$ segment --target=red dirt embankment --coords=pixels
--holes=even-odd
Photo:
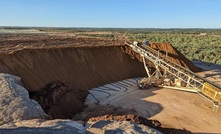
[[[145,76],[145,72],[142,63],[136,60],[131,59],[128,55],[122,52],[123,46],[98,46],[96,47],[80,47],[58,48],[32,49],[25,49],[8,54],[1,54],[1,63],[8,68],[14,74],[21,77],[24,84],[30,91],[37,91],[42,89],[47,84],[58,80],[64,83],[72,83],[81,89],[87,90],[94,87],[113,82],[129,78],[141,76]]]
[[[177,50],[172,45],[168,43],[155,43],[151,42],[150,45],[150,47],[158,51],[159,49],[160,51],[160,53],[165,55],[167,50],[168,54],[168,58],[174,62],[194,72],[198,72],[203,70],[202,69],[197,67],[181,53]],[[137,59],[141,62],[143,62],[142,59],[142,57],[138,54],[133,51],[130,47],[127,47],[125,51],[127,54],[131,55],[132,58],[136,58]],[[149,62],[151,61],[147,61],[145,62],[151,66],[153,66],[153,63]]]
[[[165,54],[165,51],[169,52],[168,53],[168,58],[174,62],[194,72],[198,72],[203,70],[197,67],[189,60],[181,53],[177,50],[172,45],[168,43],[150,43],[150,46],[153,48],[157,50],[163,50],[163,52],[161,51],[161,53]]]

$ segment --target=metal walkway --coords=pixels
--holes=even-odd
[[[221,87],[217,85],[187,69],[179,65],[167,58],[166,57],[166,56],[160,53],[154,49],[146,45],[140,45],[140,46],[132,44],[126,43],[125,44],[129,46],[137,53],[138,53],[144,58],[150,61],[154,64],[156,69],[159,70],[159,67],[165,71],[168,72],[174,76],[181,80],[187,84],[187,87],[190,87],[196,90],[197,92],[198,93],[210,101],[213,102],[215,108],[214,111],[217,111],[218,108],[221,104]],[[216,108],[217,106],[217,110]]]

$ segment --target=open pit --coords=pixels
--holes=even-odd
[[[168,127],[173,132],[179,131],[187,134],[189,129],[186,125],[174,125],[165,120],[166,116],[161,114],[166,108],[166,112],[169,112],[166,104],[157,102],[156,96],[162,97],[157,101],[163,101],[167,102],[171,97],[165,97],[163,92],[168,95],[175,94],[181,99],[174,99],[178,102],[192,97],[197,97],[197,94],[192,95],[186,94],[183,99],[182,93],[176,91],[153,89],[149,91],[142,91],[137,89],[136,84],[136,78],[144,77],[146,74],[140,55],[136,54],[130,47],[124,45],[125,40],[78,37],[63,35],[47,34],[44,33],[40,34],[6,34],[0,36],[1,51],[0,56],[0,72],[12,74],[21,77],[25,88],[29,90],[30,97],[38,101],[41,105],[46,113],[53,119],[61,118],[64,119],[72,119],[88,121],[91,118],[95,120],[98,115],[101,119],[107,119],[112,115],[125,117],[117,117],[115,118],[133,120],[136,118],[143,124],[140,117],[151,118],[154,122],[147,122],[146,125],[149,125],[165,132],[171,132],[168,130],[160,129],[159,125],[156,120],[160,120],[165,128]],[[203,71],[197,67],[190,61],[173,47],[169,44],[161,44],[151,43],[151,48],[162,50],[167,50],[169,58],[178,64],[183,66],[195,72]],[[103,93],[103,95],[114,94],[111,99],[107,99],[107,96],[101,96],[100,100],[102,104],[96,105],[96,99],[91,102],[87,102],[88,96],[97,96],[91,92],[96,89]],[[91,111],[91,109],[95,110],[103,109],[104,113],[97,115],[91,116],[92,114],[86,111]],[[183,118],[175,116],[179,123]],[[113,90],[105,91],[108,86]],[[164,118],[161,120],[158,118],[153,118],[158,116]],[[86,117],[80,112],[87,113]],[[189,127],[195,131],[198,129]],[[152,63],[147,61],[151,67]],[[183,108],[178,108],[180,112]],[[138,115],[139,119],[133,115]],[[110,115],[107,117],[102,117],[106,115]],[[183,103],[188,106],[187,102]],[[208,110],[209,106],[204,109]],[[111,85],[104,85],[113,83]],[[200,103],[199,101],[193,103]],[[125,83],[127,87],[125,89]],[[179,105],[177,103],[173,105]],[[176,114],[174,110],[172,111]]]

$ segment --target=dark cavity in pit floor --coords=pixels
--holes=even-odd
[[[55,119],[70,119],[76,114],[82,112],[85,107],[84,102],[85,99],[88,93],[88,91],[82,90],[76,87],[72,84],[67,83],[63,83],[59,81],[55,81],[46,85],[41,91],[34,92],[30,92],[30,98],[31,98],[37,101],[42,107],[46,113],[47,114],[48,114],[50,118]]]

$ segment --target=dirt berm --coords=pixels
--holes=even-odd
[[[142,65],[139,61],[131,59],[129,55],[125,54],[122,50],[125,46],[98,46],[96,47],[80,47],[58,48],[32,49],[26,49],[14,52],[10,54],[1,54],[1,64],[5,65],[11,72],[11,73],[21,77],[24,84],[30,91],[37,91],[42,89],[47,84],[58,80],[65,83],[73,83],[81,89],[87,90],[93,87],[129,78],[141,76],[145,76],[145,72]]]

